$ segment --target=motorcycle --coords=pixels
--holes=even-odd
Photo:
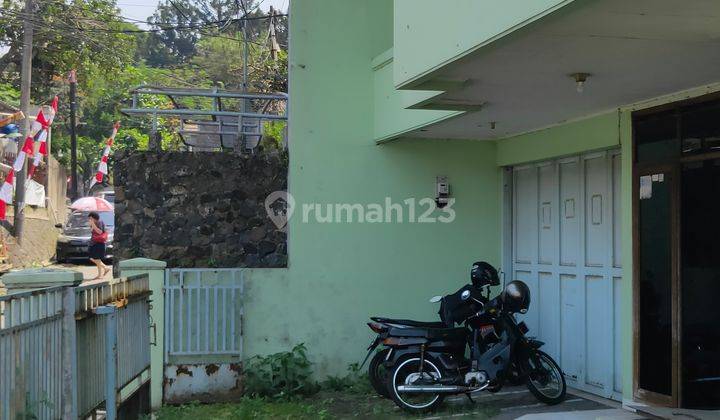
[[[444,296],[436,296],[430,299],[431,303],[442,302],[438,313],[441,321],[431,322],[426,322],[404,319],[396,319],[380,317],[371,317],[372,322],[367,324],[372,330],[378,334],[367,349],[368,353],[360,366],[361,369],[378,346],[382,343],[382,333],[391,327],[399,328],[414,327],[439,328],[451,328],[463,322],[465,318],[474,312],[472,307],[468,308],[462,301],[463,292],[468,291],[473,298],[470,305],[477,301],[488,303],[490,294],[490,286],[499,286],[500,282],[499,274],[493,266],[486,262],[473,262],[470,272],[471,283],[464,286],[454,293]],[[390,348],[383,348],[372,357],[368,370],[368,374],[371,385],[380,397],[391,398],[386,386],[386,372],[385,363],[390,354]],[[506,376],[506,381],[513,385],[519,385],[525,382],[520,378],[516,367],[512,365],[510,371]],[[489,388],[489,392],[494,392],[496,388]]]
[[[481,287],[478,292],[472,285],[466,285],[454,293],[445,297],[437,296],[430,299],[431,303],[442,302],[439,312],[441,321],[428,322],[405,319],[396,319],[381,317],[371,317],[372,322],[367,324],[377,335],[367,349],[368,353],[360,366],[361,369],[369,358],[375,352],[368,366],[368,375],[372,387],[381,397],[391,398],[386,386],[386,362],[391,352],[391,348],[385,348],[375,353],[376,348],[382,343],[384,333],[390,328],[451,328],[455,326],[455,319],[461,319],[462,315],[452,314],[457,307],[463,292],[467,291],[479,299],[487,301],[489,295],[489,287],[487,292],[488,296],[483,296]]]
[[[441,303],[441,319],[444,311],[450,317],[443,319],[443,326],[389,322],[375,322],[371,327],[378,335],[373,344],[386,346],[384,358],[380,363],[387,369],[385,391],[396,404],[407,411],[414,412],[430,411],[440,405],[447,395],[475,393],[484,390],[498,392],[513,373],[524,380],[532,394],[539,400],[547,404],[557,404],[564,400],[567,386],[561,370],[552,357],[540,350],[543,342],[525,337],[528,329],[524,322],[517,323],[515,313],[526,313],[530,302],[530,294],[527,285],[520,281],[513,281],[507,285],[498,297],[490,300],[476,287],[467,287],[460,290],[459,302],[453,299],[457,294],[433,298]],[[448,326],[450,321],[460,320],[462,327]],[[466,346],[470,347],[470,358],[465,357]]]

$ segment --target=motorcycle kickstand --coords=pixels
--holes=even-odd
[[[467,392],[469,393],[465,393],[465,395],[468,399],[471,402],[469,403],[475,404],[475,402],[471,395],[471,393]]]

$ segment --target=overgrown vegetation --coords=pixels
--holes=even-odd
[[[69,108],[67,75],[70,70],[77,69],[78,91],[78,158],[81,181],[87,183],[94,174],[104,142],[115,120],[121,120],[121,128],[116,139],[115,149],[147,149],[151,124],[150,118],[129,118],[120,114],[120,109],[129,105],[129,90],[140,84],[180,87],[243,89],[245,34],[248,42],[248,90],[256,92],[287,92],[287,17],[279,17],[275,19],[278,51],[269,49],[269,19],[261,19],[266,13],[259,8],[261,0],[161,0],[148,22],[136,22],[122,16],[116,0],[54,0],[36,2],[32,95],[33,103],[47,103],[53,95],[60,95],[60,108],[53,126],[52,152],[62,164],[69,165]],[[1,0],[0,5],[0,101],[18,106],[22,49],[23,0]],[[177,150],[185,147],[176,132],[179,121],[173,118],[159,118],[159,131],[164,150]],[[263,147],[277,147],[282,141],[283,122],[265,125]],[[170,108],[176,105],[167,97],[141,99],[140,107]],[[176,98],[179,107],[208,105]],[[250,17],[244,32],[240,22],[234,19],[244,16]],[[231,110],[240,104],[227,101],[224,108]]]
[[[276,399],[287,399],[295,397],[312,395],[318,391],[319,387],[312,377],[311,363],[308,359],[306,346],[302,343],[297,345],[289,352],[281,352],[265,356],[255,356],[246,363],[243,382],[246,395],[253,397],[264,397]]]
[[[246,363],[243,382],[246,396],[253,397],[269,398],[277,400],[291,400],[300,397],[306,397],[324,391],[344,392],[356,394],[373,394],[367,373],[360,370],[358,363],[349,364],[347,374],[343,376],[331,376],[320,382],[316,382],[313,378],[312,364],[307,356],[307,347],[302,343],[297,345],[290,351],[277,353],[266,356],[255,356]]]
[[[359,418],[378,419],[417,418],[400,411],[391,400],[382,398],[375,394],[369,382],[366,371],[361,371],[357,363],[350,364],[346,375],[329,377],[320,382],[313,380],[312,362],[307,358],[307,347],[303,344],[298,344],[291,350],[270,355],[253,357],[245,365],[243,383],[246,394],[241,400],[233,403],[211,404],[192,403],[179,406],[167,406],[154,413],[154,418],[159,420],[236,419],[351,419]],[[476,419],[486,419],[497,413],[497,409],[486,405],[480,406],[470,405],[462,398],[459,403],[445,404],[437,416],[455,417],[460,413],[466,413]]]
[[[360,370],[360,367],[358,363],[353,363],[348,366],[348,373],[344,376],[330,376],[321,383],[321,388],[328,391],[334,391],[347,392],[355,394],[373,394],[374,392],[369,380],[367,371]]]

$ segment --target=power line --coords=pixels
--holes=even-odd
[[[272,16],[246,16],[241,18],[226,19],[211,21],[207,21],[201,24],[164,26],[165,24],[157,22],[146,22],[135,19],[131,20],[151,25],[158,26],[158,28],[144,29],[118,29],[96,28],[84,28],[80,27],[74,28],[62,22],[67,28],[71,28],[83,32],[123,33],[125,34],[142,33],[154,33],[177,30],[177,31],[190,30],[197,30],[220,25],[218,24],[236,23],[244,21],[249,21],[269,19]],[[23,20],[27,18],[38,24],[47,23],[40,18],[30,18],[22,13],[8,10],[0,10],[0,14],[8,14]],[[100,23],[133,23],[127,21],[121,20],[106,22],[96,20],[88,18],[76,17],[80,20],[93,21]],[[289,14],[277,14],[273,17],[285,17]]]

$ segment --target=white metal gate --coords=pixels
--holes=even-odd
[[[241,360],[242,354],[243,274],[242,269],[214,268],[203,269],[195,268],[175,268],[166,270],[164,287],[165,301],[165,361],[170,364],[180,360],[184,363],[203,363],[208,361],[208,356],[217,357],[211,361],[217,362],[222,360],[233,361]]]
[[[524,281],[531,289],[532,302],[530,310],[524,317],[531,334],[546,342],[545,350],[558,360],[571,386],[606,397],[621,398],[621,359],[619,335],[620,286],[622,275],[620,247],[620,151],[608,151],[526,165],[513,168],[513,225],[512,244],[513,278]]]

